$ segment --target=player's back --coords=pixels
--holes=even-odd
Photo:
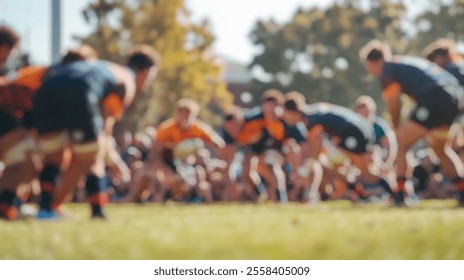
[[[414,98],[416,98],[423,94],[440,87],[454,87],[459,86],[456,78],[447,71],[435,64],[423,58],[410,56],[395,56],[392,62],[386,62],[382,76],[382,84],[384,88],[393,82],[398,82],[401,86],[403,92]]]
[[[116,81],[106,61],[96,61],[94,62],[80,61],[70,63],[53,65],[49,68],[43,79],[43,88],[66,89],[72,88],[75,90],[82,88],[83,90],[90,88],[93,93],[97,94],[100,99],[113,88],[116,86]],[[63,91],[64,95],[67,92]]]
[[[304,109],[305,118],[309,121],[308,128],[309,129],[319,124],[323,126],[326,131],[330,134],[337,135],[351,128],[357,128],[365,134],[367,138],[371,138],[373,135],[373,130],[372,126],[368,121],[351,110],[341,106],[322,102],[309,105]]]
[[[445,64],[443,68],[447,70],[449,72],[455,77],[457,78],[462,87],[463,85],[464,87],[464,60],[454,63],[449,63]]]

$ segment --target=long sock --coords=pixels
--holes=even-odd
[[[397,177],[397,190],[395,191],[400,192],[405,192],[406,190],[406,181],[407,181],[406,177],[402,176],[398,176],[400,177]]]
[[[406,190],[406,183],[407,179],[405,177],[401,176],[399,177],[397,177],[397,188],[393,194],[393,198],[395,203],[398,204],[403,204]]]
[[[105,192],[107,186],[107,182],[106,178],[101,178],[94,175],[88,175],[86,183],[86,189],[89,202],[91,206],[92,217],[104,217],[103,210],[103,206],[108,202],[108,198]]]
[[[17,209],[13,204],[16,199],[16,193],[12,191],[8,190],[6,190],[0,193],[0,217],[9,220],[13,220],[17,218],[18,213]]]
[[[53,202],[55,189],[58,183],[58,179],[60,175],[60,171],[58,167],[53,165],[48,164],[44,166],[44,167],[41,173],[40,178],[41,195],[39,203],[39,206],[41,210],[51,211]]]

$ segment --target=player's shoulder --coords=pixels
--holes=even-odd
[[[212,126],[205,122],[197,119],[193,124],[192,127],[195,129],[200,130],[207,133],[211,132],[213,130]]]
[[[174,119],[173,118],[169,118],[171,119],[168,119],[159,124],[157,128],[157,133],[159,133],[163,131],[174,129],[176,127],[176,123]]]

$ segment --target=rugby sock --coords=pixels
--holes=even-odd
[[[458,194],[458,199],[460,204],[464,204],[464,178],[460,177],[453,179],[453,183],[456,185],[456,189]]]
[[[53,165],[45,165],[41,173],[40,177],[41,197],[40,196],[39,206],[41,210],[51,211],[54,195],[55,190],[58,183],[58,179],[60,175],[60,171],[59,168]]]
[[[16,199],[16,193],[9,190],[6,190],[0,193],[0,218],[2,218],[8,220],[13,220],[17,218],[18,214],[17,208],[13,205],[13,204]]]
[[[393,193],[393,197],[394,201],[396,204],[400,204],[404,202],[404,198],[406,189],[406,181],[407,181],[406,177],[402,176],[398,176],[400,177],[397,177],[397,188],[395,192]]]
[[[406,181],[407,181],[406,177],[402,176],[398,176],[400,177],[397,177],[397,190],[395,191],[400,192],[405,192],[406,190]]]
[[[107,186],[107,182],[106,178],[101,178],[94,175],[88,175],[86,183],[86,189],[89,202],[91,206],[91,216],[94,218],[105,218],[103,211],[103,206],[108,202],[108,198],[105,192]]]

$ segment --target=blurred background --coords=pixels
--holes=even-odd
[[[198,101],[203,108],[199,117],[215,126],[220,125],[223,112],[235,104],[246,107],[256,106],[262,92],[270,87],[284,91],[297,90],[303,93],[310,102],[326,101],[350,107],[357,97],[364,94],[372,95],[376,100],[380,100],[380,87],[366,72],[358,57],[359,48],[374,37],[390,42],[396,53],[420,55],[425,46],[438,38],[445,37],[459,41],[459,50],[464,51],[464,0],[330,0],[325,1],[307,0],[236,0],[232,1],[196,0],[0,0],[0,22],[11,26],[21,35],[20,54],[23,64],[49,64],[55,61],[70,47],[83,43],[89,44],[97,50],[101,58],[122,62],[131,44],[150,43],[161,53],[163,60],[160,74],[157,80],[131,108],[116,130],[136,132],[170,117],[174,103],[181,97],[190,97]]]

